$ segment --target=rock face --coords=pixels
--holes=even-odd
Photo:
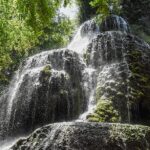
[[[119,31],[126,32],[130,32],[130,28],[128,24],[122,17],[115,15],[111,15],[107,17],[106,18],[101,24],[100,27],[101,32],[102,31]]]
[[[122,11],[122,16],[127,19],[130,24],[134,34],[138,35],[139,36],[145,40],[150,43],[150,26],[149,28],[150,20],[150,0],[135,0],[137,1],[131,0],[123,0],[122,5],[123,6]]]
[[[12,83],[12,88],[10,87],[9,91],[1,98],[0,105],[0,115],[1,127],[0,129],[1,137],[6,136],[22,134],[28,133],[38,127],[49,123],[56,122],[71,120],[75,119],[85,110],[86,106],[86,99],[84,90],[82,84],[82,71],[85,65],[81,62],[78,56],[75,52],[70,51],[66,49],[56,50],[41,53],[34,56],[28,58],[22,65],[18,71],[16,77]]]
[[[113,124],[109,124],[103,123],[105,124],[95,123],[83,123],[72,122],[68,123],[64,123],[54,124],[42,127],[43,128],[38,129],[28,137],[29,138],[19,140],[11,149],[12,150],[20,150],[18,149],[25,150],[59,150],[139,150],[146,150],[150,149],[150,128],[148,127],[140,126],[134,125],[136,126],[129,125]]]
[[[119,31],[108,31],[110,32],[105,32],[98,35],[92,42],[89,46],[87,52],[85,53],[85,57],[87,64],[91,65],[98,70],[96,90],[96,98],[97,102],[103,100],[109,100],[113,102],[113,106],[119,113],[121,118],[121,122],[130,122],[135,123],[150,124],[149,120],[150,120],[149,116],[150,110],[150,70],[147,68],[150,68],[150,49],[149,45],[137,37],[132,35],[128,33],[124,33]]]
[[[147,22],[150,18],[149,17],[150,11],[150,7],[149,3],[150,1],[148,0],[136,0],[138,1],[131,0],[125,1],[127,0],[123,0],[123,14],[127,19],[128,17],[128,19],[131,24],[140,23],[141,20],[142,22],[142,18],[146,18],[144,17],[148,18]],[[144,21],[143,24],[144,26]]]

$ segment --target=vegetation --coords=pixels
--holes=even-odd
[[[70,20],[66,17],[59,14],[58,10],[61,6],[63,2],[58,0],[59,1],[47,0],[8,0],[0,0],[0,18],[1,16],[0,23],[0,85],[8,83],[11,76],[13,72],[18,66],[21,60],[25,57],[36,52],[37,50],[44,49],[48,49],[57,48],[65,45],[69,41],[69,37],[71,34],[73,26]],[[65,0],[64,4],[65,6],[68,2]]]
[[[51,66],[49,65],[47,65],[42,71],[43,74],[50,76],[51,74]]]
[[[99,19],[100,18],[105,17],[111,13],[120,14],[121,10],[121,0],[76,0],[77,2],[78,7],[79,5],[79,22],[81,23],[91,18],[96,15],[100,15]]]
[[[121,1],[119,0],[94,0],[90,2],[90,3],[92,7],[97,8],[97,12],[99,15],[100,13],[102,17],[105,17],[112,13],[115,14],[119,14],[121,10],[121,6],[120,5]]]
[[[150,117],[149,115],[150,111],[149,107],[150,103],[149,101],[150,97],[150,93],[147,91],[150,91],[150,74],[149,70],[146,69],[150,67],[150,64],[148,63],[147,62],[149,57],[145,58],[143,57],[142,53],[143,52],[136,49],[132,49],[131,47],[131,49],[128,53],[128,59],[129,69],[130,69],[132,73],[131,75],[129,84],[131,88],[131,93],[132,97],[130,98],[130,102],[133,109],[136,107],[134,106],[138,106],[139,108],[137,112],[138,113],[140,113],[139,121],[147,125],[149,125],[150,124],[149,119],[150,121]],[[136,120],[136,115],[132,117]]]
[[[48,66],[45,66],[41,72],[40,80],[43,84],[48,82],[48,81],[52,74],[52,70],[51,65],[46,65]]]
[[[132,140],[131,141],[135,140],[142,141],[143,138],[145,138],[145,133],[147,133],[145,132],[150,133],[150,131],[149,127],[144,126],[140,125],[133,125],[135,126],[126,124],[123,125],[113,124],[110,130],[110,136],[112,140],[115,140],[123,138],[125,142],[126,141]],[[141,148],[140,144],[138,143],[137,143],[134,148],[138,150],[138,149],[140,150]]]
[[[118,113],[114,108],[111,101],[109,100],[99,100],[98,104],[97,105],[96,109],[93,114],[91,114],[87,117],[89,121],[94,122],[119,122],[120,118],[119,120],[119,115]]]
[[[42,49],[51,49],[65,46],[69,40],[70,36],[72,33],[73,25],[71,21],[66,17],[59,14],[58,9],[63,5],[65,6],[73,1],[65,0],[64,1],[58,0],[57,1],[51,0],[1,0],[0,3],[0,57],[0,85],[8,83],[11,76],[14,70],[16,70],[20,62],[23,58],[36,52]],[[108,16],[111,12],[116,14],[120,13],[121,8],[120,6],[121,0],[76,0],[77,4],[79,7],[79,19],[80,23],[81,23],[96,15],[96,13],[99,14],[98,20],[103,17]],[[148,10],[147,0],[143,1],[139,0],[139,3],[133,2],[122,1],[123,5],[122,11],[122,15],[126,16],[132,24],[132,28],[137,35],[139,35],[147,41],[149,42],[149,28],[146,26],[145,21],[141,21],[145,25],[138,25],[142,23],[136,20],[141,20],[138,18],[147,15],[144,9],[140,15],[139,13],[143,7],[146,7],[146,10]],[[109,9],[113,7],[113,11]],[[133,11],[131,8],[133,5]]]

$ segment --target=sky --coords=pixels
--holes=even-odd
[[[62,7],[60,8],[60,12],[64,14],[70,18],[70,19],[74,19],[76,17],[78,10],[78,8],[76,4],[74,3],[71,4],[66,7]]]

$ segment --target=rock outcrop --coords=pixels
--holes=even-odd
[[[74,52],[70,51],[66,49],[59,49],[61,50],[56,50],[44,52],[28,58],[22,65],[16,74],[16,78],[12,82],[12,86],[6,94],[1,98],[0,105],[0,119],[1,123],[0,134],[2,138],[5,136],[13,136],[27,133],[34,130],[36,128],[49,123],[64,121],[70,120],[77,119],[80,114],[85,110],[87,104],[86,103],[85,91],[83,85],[82,72],[85,66],[80,59],[78,55]]]
[[[131,27],[133,31],[133,33],[141,37],[142,38],[146,41],[150,43],[150,26],[149,28],[150,22],[150,0],[135,0],[137,1],[131,0],[123,0],[122,5],[123,6],[122,11],[122,16],[127,19],[130,24]]]
[[[121,124],[112,124],[102,123],[104,124],[98,123],[85,123],[69,122],[67,123],[62,123],[54,124],[42,127],[43,128],[38,129],[28,137],[24,139],[20,139],[11,149],[12,150],[139,150],[146,150],[150,149],[150,128],[148,127],[141,126],[135,125],[136,126]]]
[[[110,31],[99,34],[92,42],[89,46],[85,54],[85,58],[88,65],[91,65],[98,70],[97,82],[96,91],[96,98],[97,102],[103,100],[107,100],[112,101],[114,109],[118,111],[121,118],[121,122],[128,122],[146,124],[150,124],[149,120],[150,120],[149,116],[150,110],[150,70],[147,68],[150,68],[150,46],[142,40],[135,36],[131,34],[118,31]]]
[[[106,17],[103,22],[102,22],[100,26],[100,30],[104,32],[107,31],[119,31],[126,32],[130,32],[130,28],[129,25],[126,20],[119,16],[115,15],[111,15],[107,17]]]

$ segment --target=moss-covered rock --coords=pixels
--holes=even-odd
[[[110,32],[105,32],[98,35],[96,39],[94,39],[87,49],[86,56],[89,55],[86,58],[87,63],[94,67],[98,70],[96,92],[96,100],[97,102],[101,99],[111,100],[113,108],[119,112],[121,122],[129,122],[150,125],[150,118],[148,114],[150,114],[150,70],[147,68],[150,68],[150,46],[145,42],[139,38],[131,34],[121,32],[117,31],[108,31]]]
[[[52,73],[52,70],[50,69],[52,69],[50,65],[46,65],[41,72],[40,81],[43,82],[48,82],[49,79]]]
[[[47,66],[46,65],[42,71],[43,74],[48,75],[50,76],[51,74],[51,67],[52,66],[48,65]]]
[[[103,99],[99,100],[97,105],[96,108],[96,109],[93,114],[88,115],[87,118],[90,122],[118,122],[120,121],[118,112],[114,109],[112,102],[113,101],[107,100],[101,100]]]
[[[133,113],[133,120],[136,121],[138,117],[139,119],[139,121],[144,123],[146,124],[150,124],[149,120],[150,120],[149,114],[150,112],[150,70],[147,68],[150,68],[150,64],[149,62],[150,56],[150,52],[145,53],[136,49],[135,49],[128,52],[128,58],[129,68],[131,71],[131,75],[129,79],[129,84],[131,88],[130,92],[131,92],[132,97],[130,97],[130,100]]]

